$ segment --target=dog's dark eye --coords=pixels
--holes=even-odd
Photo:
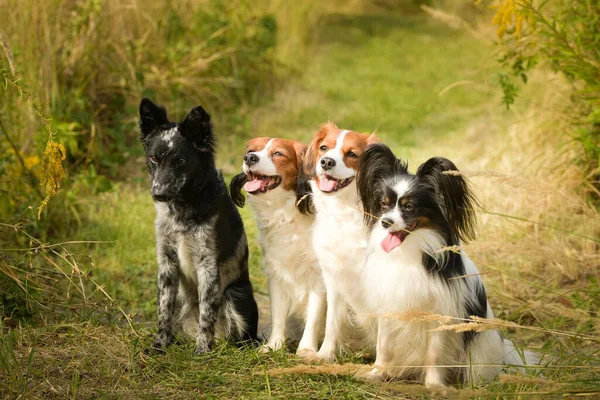
[[[380,204],[382,209],[388,209],[389,207],[389,198],[386,197],[386,198],[381,201]]]
[[[414,207],[411,203],[407,203],[402,206],[403,210],[407,212],[411,212],[414,211],[415,208]]]
[[[158,159],[154,156],[150,156],[149,158],[151,162],[155,164],[158,163]]]
[[[327,151],[328,149],[328,147],[324,145],[323,145],[318,148],[322,151]]]
[[[177,164],[180,165],[180,166],[185,164],[186,163],[186,159],[184,158],[180,158],[177,160]]]
[[[357,154],[352,151],[348,151],[346,154],[346,156],[352,158],[356,158],[358,157]]]
[[[276,150],[273,154],[273,156],[283,156],[283,154],[281,152],[277,151]]]

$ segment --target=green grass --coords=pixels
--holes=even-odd
[[[165,356],[146,358],[139,353],[151,342],[155,326],[156,265],[153,226],[154,213],[142,162],[132,160],[127,180],[115,185],[112,191],[91,197],[79,198],[82,220],[77,236],[68,240],[110,241],[110,243],[67,245],[80,266],[92,269],[94,279],[133,320],[134,329],[130,329],[114,305],[86,314],[19,326],[10,331],[0,330],[0,350],[3,360],[0,371],[0,394],[9,397],[53,398],[347,398],[404,398],[427,398],[421,385],[379,386],[363,383],[346,374],[294,374],[269,376],[265,370],[299,365],[298,360],[290,353],[283,351],[261,356],[251,349],[238,349],[221,342],[209,356],[195,357],[190,342],[171,347]],[[341,127],[368,132],[375,131],[400,154],[419,157],[426,151],[456,154],[463,150],[462,144],[455,143],[476,120],[492,121],[499,130],[507,114],[498,110],[499,98],[487,84],[493,79],[493,72],[484,67],[489,59],[489,49],[474,39],[421,16],[406,16],[379,13],[368,15],[329,15],[319,21],[320,28],[314,49],[304,64],[296,66],[304,72],[277,92],[274,102],[242,114],[248,125],[243,134],[233,136],[216,125],[220,143],[218,162],[229,176],[238,171],[244,141],[253,136],[280,136],[308,141],[319,124],[331,120]],[[539,383],[518,382],[494,382],[466,396],[470,398],[499,397],[513,398],[519,392],[541,393],[538,398],[556,397],[565,391]],[[250,243],[250,265],[252,281],[257,292],[267,294],[255,224],[247,208],[242,213]],[[586,374],[578,374],[567,390],[596,391],[599,385]],[[458,81],[475,81],[479,83],[458,86],[440,96],[444,89]],[[349,355],[344,362],[365,362],[355,355]],[[561,377],[550,370],[547,374],[555,380]],[[467,144],[473,152],[477,145],[475,140]],[[496,286],[501,279],[487,276]],[[581,364],[583,357],[574,359],[572,364]],[[528,236],[520,232],[516,239]],[[518,306],[506,305],[514,311]]]

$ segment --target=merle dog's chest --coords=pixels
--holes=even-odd
[[[157,241],[168,247],[173,255],[176,255],[179,266],[180,274],[185,279],[193,282],[197,282],[198,269],[204,266],[215,265],[217,257],[215,234],[215,222],[216,216],[201,224],[187,224],[179,222],[175,215],[169,210],[167,206],[161,203],[156,203],[157,215],[155,223]]]

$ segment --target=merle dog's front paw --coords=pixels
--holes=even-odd
[[[146,349],[145,349],[143,353],[148,356],[159,355],[163,355],[166,353],[165,348],[166,347],[158,343],[155,343]]]
[[[194,352],[195,355],[203,355],[207,353],[211,352],[211,347],[208,345],[197,345]]]

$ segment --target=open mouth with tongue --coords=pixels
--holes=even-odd
[[[415,229],[416,229],[418,225],[418,221],[416,221],[408,228],[393,232],[389,231],[386,237],[382,240],[381,245],[382,249],[387,253],[389,253],[394,249],[402,244],[410,233]]]
[[[353,181],[354,177],[343,179],[337,179],[330,176],[331,175],[324,174],[320,179],[319,187],[321,191],[326,192],[334,192],[339,190],[349,185]]]
[[[244,189],[250,194],[255,194],[264,193],[270,190],[277,188],[280,184],[282,180],[280,176],[269,176],[257,174],[252,172],[248,172],[247,177],[248,181],[244,185]]]

